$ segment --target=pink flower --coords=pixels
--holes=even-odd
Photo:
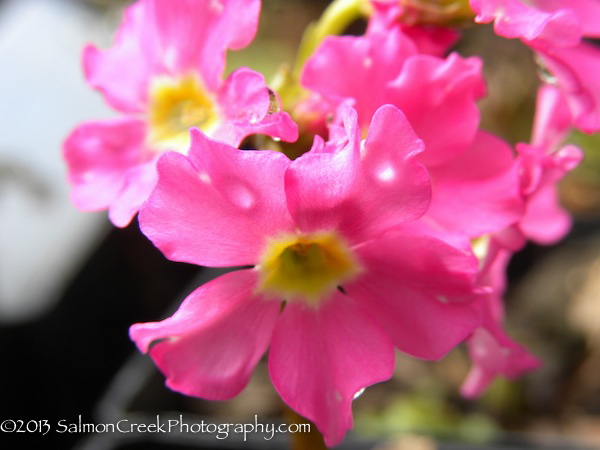
[[[539,50],[537,56],[540,63],[550,75],[546,80],[552,85],[559,87],[565,96],[565,109],[570,111],[573,126],[587,133],[592,133],[600,130],[600,82],[594,74],[600,70],[600,50],[593,44],[582,42],[576,46],[566,47],[557,47]]]
[[[433,187],[432,203],[425,217],[447,230],[465,233],[473,237],[500,230],[519,219],[523,211],[518,185],[518,170],[510,147],[498,138],[478,130],[480,115],[476,102],[486,91],[481,74],[481,61],[476,58],[462,58],[456,54],[443,58],[418,53],[416,46],[402,31],[399,26],[390,23],[387,28],[371,26],[364,37],[328,37],[306,63],[301,78],[304,86],[339,104],[348,101],[357,109],[359,125],[364,132],[374,113],[383,104],[390,103],[402,110],[417,134],[425,142],[425,150],[417,158],[429,168]]]
[[[509,38],[521,38],[525,43],[541,46],[565,46],[576,45],[581,37],[582,29],[579,19],[566,3],[578,3],[579,0],[572,2],[559,1],[553,3],[563,6],[545,10],[536,6],[540,4],[551,2],[537,1],[527,2],[519,0],[470,0],[471,7],[477,14],[475,21],[479,23],[489,23],[493,21],[496,34]]]
[[[471,398],[481,395],[491,382],[501,375],[512,380],[540,367],[541,363],[535,356],[531,355],[528,351],[505,334],[500,327],[496,326],[493,333],[483,327],[478,328],[467,342],[470,356],[474,364],[461,388],[461,394],[466,397]]]
[[[506,267],[511,255],[497,239],[493,238],[488,243],[487,255],[483,261],[483,265],[480,275],[480,282],[493,288],[480,304],[482,308],[483,324],[469,338],[467,342],[469,352],[473,365],[461,388],[462,395],[471,398],[481,395],[491,382],[499,376],[503,376],[509,379],[515,379],[528,372],[536,369],[541,365],[540,361],[523,347],[511,339],[501,327],[504,320],[504,309],[502,298],[505,288],[505,279]]]
[[[391,377],[394,364],[393,347],[420,358],[439,359],[480,325],[478,305],[479,291],[473,284],[478,262],[472,254],[449,245],[413,224],[428,208],[430,196],[429,176],[417,159],[424,147],[400,111],[389,105],[376,110],[365,141],[361,145],[355,112],[348,107],[343,114],[345,137],[326,143],[317,138],[312,150],[292,162],[280,153],[265,151],[242,151],[212,140],[193,129],[189,156],[167,152],[158,163],[159,182],[140,214],[141,229],[170,259],[208,266],[255,266],[229,273],[194,290],[173,316],[160,322],[133,325],[130,334],[142,352],[148,352],[166,376],[168,387],[185,394],[216,400],[228,399],[243,390],[256,363],[270,346],[268,361],[270,375],[277,392],[289,406],[315,423],[330,446],[338,444],[352,424],[351,403],[358,390]]]
[[[570,170],[578,164],[582,156],[581,150],[571,145],[560,147],[571,125],[571,117],[567,108],[564,94],[557,88],[547,85],[540,88],[531,144],[519,143],[517,147],[518,156],[516,164],[519,175],[519,190],[525,205],[524,214],[519,220],[505,229],[487,237],[488,243],[483,252],[483,266],[479,277],[481,284],[493,287],[485,301],[482,301],[483,323],[468,340],[469,353],[474,364],[461,389],[463,395],[470,397],[479,396],[498,375],[513,379],[540,366],[540,361],[508,336],[502,327],[504,316],[502,297],[504,293],[506,267],[513,252],[517,251],[530,239],[541,244],[551,244],[563,238],[570,228],[571,222],[570,215],[559,205],[556,183]]]
[[[90,45],[84,52],[84,70],[88,82],[102,93],[109,104],[125,116],[119,119],[83,123],[65,141],[64,152],[68,165],[74,203],[83,210],[109,209],[109,218],[117,226],[126,226],[149,194],[156,181],[156,160],[164,151],[171,150],[185,153],[189,145],[189,128],[196,127],[215,138],[237,146],[245,136],[254,133],[268,134],[292,141],[297,138],[297,127],[286,113],[273,111],[273,103],[279,100],[266,87],[263,76],[246,68],[235,71],[226,80],[222,81],[226,49],[239,49],[249,44],[255,34],[260,6],[260,0],[139,0],[127,9],[113,46],[103,52]]]
[[[496,31],[499,35],[510,38],[519,38],[536,52],[538,60],[549,74],[545,81],[560,87],[567,97],[567,103],[572,115],[573,125],[586,132],[594,132],[600,130],[600,84],[594,74],[599,70],[600,52],[596,47],[582,41],[582,37],[600,37],[600,3],[595,0],[533,0],[526,2],[519,0],[471,0],[471,6],[477,14],[476,21],[486,23],[494,21]]]
[[[561,146],[562,142],[570,128],[570,119],[564,94],[557,88],[550,86],[543,86],[539,91],[533,136],[531,144],[519,143],[516,148],[518,153],[518,163],[520,167],[521,192],[526,204],[525,212],[518,224],[518,228],[524,237],[542,244],[552,244],[563,238],[571,227],[571,219],[568,213],[560,206],[556,184],[568,172],[577,166],[583,157],[582,151],[574,145]]]

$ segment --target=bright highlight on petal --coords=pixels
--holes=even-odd
[[[151,84],[149,108],[149,125],[150,129],[149,136],[151,146],[161,150],[168,149],[186,152],[190,144],[189,127],[198,127],[208,135],[218,125],[219,119],[212,95],[206,90],[198,76],[194,74],[189,74],[180,78],[160,77],[155,78]]]
[[[337,234],[330,232],[317,233],[298,235],[286,235],[269,242],[258,266],[260,272],[258,291],[269,296],[274,296],[291,301],[297,300],[305,302],[312,306],[317,306],[319,302],[333,292],[341,283],[354,277],[361,272],[361,267],[346,244]]]

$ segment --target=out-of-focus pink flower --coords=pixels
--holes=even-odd
[[[569,214],[560,206],[556,185],[563,176],[579,164],[583,156],[582,151],[574,145],[562,146],[562,142],[570,128],[571,123],[565,97],[562,91],[552,86],[542,86],[539,91],[533,135],[531,144],[517,143],[518,160],[521,180],[520,187],[526,206],[525,213],[518,224],[518,228],[526,238],[542,244],[552,244],[563,238],[570,228],[571,222]]]
[[[402,110],[417,134],[425,142],[425,151],[417,157],[430,171],[433,188],[432,202],[426,217],[445,229],[465,233],[473,237],[500,230],[519,219],[524,209],[519,191],[518,170],[510,147],[498,138],[478,130],[480,115],[476,102],[486,91],[481,74],[481,61],[476,58],[462,58],[456,54],[443,58],[419,53],[413,41],[404,34],[399,26],[390,22],[387,26],[370,27],[366,35],[361,37],[328,37],[306,63],[301,79],[304,86],[317,92],[334,103],[351,102],[358,112],[359,127],[364,130],[368,125],[375,110],[383,104],[390,103]]]
[[[600,82],[595,74],[600,70],[600,49],[593,44],[582,42],[577,45],[569,47],[556,47],[538,50],[537,57],[538,61],[549,74],[549,83],[561,89],[565,96],[565,109],[571,112],[573,126],[585,132],[592,133],[600,130]]]
[[[475,21],[481,23],[487,23],[494,22],[494,27],[497,34],[509,38],[519,38],[529,44],[539,46],[567,46],[576,45],[580,40],[582,28],[577,16],[566,4],[563,0],[563,7],[547,11],[537,7],[536,2],[527,2],[519,0],[470,0],[471,6],[477,15]]]
[[[312,150],[292,162],[280,153],[264,151],[242,151],[212,140],[194,129],[189,155],[167,153],[158,161],[159,182],[140,212],[141,229],[170,259],[208,266],[255,266],[225,275],[194,290],[173,316],[161,322],[132,325],[131,336],[142,352],[148,352],[167,377],[168,386],[185,394],[220,400],[235,396],[246,384],[255,365],[270,344],[269,371],[276,390],[289,406],[315,423],[330,446],[338,444],[352,424],[351,403],[358,390],[391,377],[394,364],[393,347],[420,358],[439,359],[480,325],[478,300],[481,293],[474,285],[478,262],[471,252],[460,250],[431,235],[422,227],[413,227],[429,206],[430,186],[427,171],[417,158],[424,148],[400,110],[388,105],[376,110],[365,141],[361,143],[355,110],[344,108],[343,123],[346,137],[325,143],[317,137]]]
[[[479,282],[492,288],[483,301],[479,302],[482,308],[483,325],[477,329],[467,341],[468,349],[473,365],[461,388],[462,395],[470,398],[479,396],[499,376],[503,376],[509,379],[514,379],[539,367],[542,363],[523,347],[510,338],[502,328],[504,320],[504,308],[502,298],[505,287],[506,267],[512,253],[506,249],[505,244],[500,244],[496,238],[492,238],[487,243],[487,254],[482,261],[482,267],[479,277]]]
[[[504,333],[500,327],[496,325],[494,333],[483,327],[477,329],[467,342],[470,356],[474,364],[461,387],[461,394],[466,397],[471,398],[481,395],[491,382],[499,376],[503,376],[509,379],[515,379],[530,371],[540,368],[541,363],[538,359]]]
[[[83,210],[109,209],[110,220],[117,226],[126,226],[149,194],[156,180],[155,162],[160,154],[169,150],[185,153],[189,145],[189,128],[196,127],[215,138],[236,146],[249,134],[262,133],[292,141],[297,138],[297,128],[287,113],[277,111],[277,98],[266,86],[262,75],[246,68],[238,69],[223,81],[226,49],[240,49],[250,43],[256,31],[261,0],[139,0],[127,9],[112,48],[102,51],[90,45],[85,49],[83,59],[86,78],[90,84],[101,92],[108,103],[127,117],[112,120],[88,122],[76,128],[66,140],[64,152],[68,165],[74,203]]]
[[[571,112],[574,126],[586,132],[594,132],[600,130],[600,84],[594,75],[600,68],[600,51],[596,46],[583,42],[581,37],[600,37],[600,3],[595,0],[533,0],[526,2],[519,0],[471,0],[471,6],[477,14],[476,21],[485,23],[494,21],[496,31],[499,35],[510,38],[519,38],[536,52],[538,61],[549,74],[545,76],[547,81],[560,87],[566,95],[567,105]]]

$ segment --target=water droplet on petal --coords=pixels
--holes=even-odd
[[[363,61],[364,67],[366,68],[370,68],[373,64],[373,59],[370,57],[366,57]]]
[[[198,175],[199,180],[206,184],[210,184],[211,183],[211,179],[209,175],[207,173],[203,172]]]
[[[267,114],[271,114],[275,113],[280,112],[281,108],[280,107],[280,103],[276,93],[272,90],[270,88],[266,88],[268,89],[269,97],[269,107],[267,113]]]

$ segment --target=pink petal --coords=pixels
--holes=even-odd
[[[575,14],[582,26],[582,31],[585,36],[594,37],[600,37],[600,3],[596,0],[532,0],[531,2],[541,10],[549,12],[555,12],[566,9]]]
[[[499,230],[519,220],[524,210],[519,181],[519,166],[513,157],[511,148],[503,141],[488,133],[479,132],[470,148],[458,157],[448,163],[431,169],[432,185],[433,192],[431,206],[427,213],[427,217],[449,230],[460,231],[473,237]]]
[[[567,101],[571,110],[575,126],[586,132],[590,133],[600,130],[600,80],[596,75],[600,70],[600,51],[596,46],[586,43],[582,43],[576,46],[565,48],[555,48],[548,50],[540,50],[538,55],[541,61],[554,76],[558,85],[567,96]]]
[[[142,352],[149,352],[156,364],[167,377],[167,386],[178,392],[211,400],[225,400],[235,396],[245,387],[256,364],[267,349],[280,307],[280,303],[267,301],[255,296],[256,272],[248,269],[224,275],[200,287],[187,297],[174,315],[160,322],[134,324],[130,329],[131,338]]]
[[[471,7],[477,13],[476,22],[481,23],[489,23],[494,21],[494,27],[497,34],[508,38],[520,38],[527,42],[534,42],[538,45],[547,46],[569,46],[577,44],[581,36],[582,31],[580,22],[574,12],[567,8],[560,9],[549,13],[528,5],[522,0],[470,0]]]
[[[410,27],[406,26],[402,28],[405,35],[412,39],[416,46],[419,54],[427,54],[440,57],[444,56],[453,45],[459,40],[461,35],[458,30],[444,27],[430,26],[414,26]]]
[[[481,323],[477,290],[474,284],[478,263],[476,258],[433,237],[405,235],[396,230],[392,230],[354,250],[366,271],[354,282],[343,284],[348,296],[358,301],[385,327],[396,347],[402,351],[421,358],[437,360],[462,341]]]
[[[305,64],[301,77],[302,85],[338,102],[348,98],[354,99],[361,129],[366,129],[378,107],[389,102],[385,96],[384,86],[397,76],[408,57],[417,53],[414,43],[402,33],[398,26],[389,30],[370,34],[363,37],[340,36],[326,38],[313,55]]]
[[[348,213],[348,219],[344,226],[345,232],[349,235],[366,239],[387,229],[416,219],[422,216],[430,205],[431,189],[429,175],[425,167],[418,160],[423,152],[423,142],[417,137],[403,113],[393,105],[384,105],[375,112],[361,151],[361,170],[353,191]]]
[[[552,85],[542,85],[539,89],[537,94],[536,109],[531,142],[533,146],[549,149],[554,148],[562,142],[566,134],[570,129],[572,125],[572,117],[570,112],[565,94],[558,88]]]
[[[414,42],[418,49],[418,53],[439,56],[443,56],[448,50],[460,37],[460,33],[456,30],[447,27],[429,26],[405,26],[402,22],[402,17],[405,7],[395,0],[390,1],[380,0],[372,0],[371,4],[375,8],[369,20],[367,33],[380,32],[385,32],[396,27],[401,24],[403,33],[409,37]]]
[[[470,145],[479,126],[480,113],[476,101],[486,93],[481,71],[482,62],[476,57],[465,59],[453,53],[446,60],[426,55],[418,55],[408,59],[398,77],[386,87],[386,102],[392,103],[404,112],[416,133],[425,143],[425,151],[419,159],[429,167],[450,160]]]
[[[109,212],[109,217],[112,223],[119,227],[124,227],[128,225],[150,195],[157,182],[156,159],[141,165],[136,166],[127,171],[123,187],[110,207]]]
[[[213,135],[215,139],[226,142],[237,147],[245,137],[251,134],[264,134],[290,142],[295,141],[298,137],[298,128],[287,112],[279,111],[270,111],[271,105],[271,94],[265,83],[263,75],[259,73],[246,68],[242,68],[233,72],[225,81],[218,93],[218,103],[221,107],[222,123]]]
[[[347,143],[344,148],[334,153],[326,152],[306,153],[292,162],[285,176],[285,187],[289,211],[298,227],[303,231],[315,231],[336,228],[343,218],[344,206],[352,190],[359,170],[360,142],[356,120],[356,112],[349,108],[345,110],[344,123],[347,136]],[[321,146],[316,142],[315,149],[319,150]]]
[[[274,330],[269,357],[269,370],[274,385],[281,398],[293,409],[313,422],[324,436],[326,445],[331,447],[340,443],[347,429],[352,427],[351,403],[355,394],[363,388],[391,377],[394,365],[393,347],[388,337],[353,300],[337,292],[317,310],[300,304],[288,303],[285,308]]]
[[[85,123],[76,128],[67,138],[64,145],[64,154],[69,170],[69,180],[72,185],[71,197],[76,206],[83,210],[99,210],[111,208],[111,221],[118,226],[126,226],[149,194],[155,182],[153,155],[145,148],[145,123],[136,119],[122,118],[111,120]]]
[[[349,142],[345,148],[334,153],[310,153],[292,162],[286,174],[286,189],[290,213],[302,231],[316,231],[326,229],[337,229],[353,243],[361,242],[384,230],[421,216],[428,207],[430,195],[429,177],[425,168],[416,161],[416,156],[422,149],[422,143],[415,135],[402,113],[390,104],[380,108],[375,115],[359,159],[358,139],[354,116],[347,109],[346,128]]]
[[[571,226],[571,220],[570,216],[560,205],[557,191],[555,185],[547,185],[536,192],[528,198],[526,211],[519,225],[524,234],[530,239],[540,244],[550,245],[557,242],[567,234]]]
[[[126,113],[144,112],[147,96],[149,78],[156,65],[156,46],[158,45],[151,12],[148,8],[148,1],[140,1],[125,9],[124,18],[116,34],[113,45],[110,49],[102,51],[91,45],[85,48],[83,54],[83,64],[86,79],[91,86],[101,91],[107,101],[113,108]]]
[[[212,0],[208,1],[186,0],[140,0],[126,10],[124,20],[119,28],[112,48],[102,51],[90,45],[86,48],[83,56],[86,78],[91,85],[103,93],[108,103],[118,110],[129,113],[144,111],[146,105],[149,82],[153,76],[163,74],[184,74],[190,71],[197,71],[208,89],[214,91],[219,87],[225,64],[225,50],[230,49],[239,49],[249,44],[256,31],[261,0]]]
[[[261,4],[259,0],[208,0],[204,1],[192,0],[151,0],[156,27],[162,47],[162,58],[167,70],[180,73],[195,69],[199,71],[206,86],[211,90],[215,91],[220,83],[225,65],[225,50],[230,49],[240,49],[248,45],[253,39],[257,29]]]
[[[290,162],[283,154],[269,151],[243,151],[209,139],[197,130],[191,130],[192,141],[188,157],[175,153],[165,153],[158,162],[159,181],[154,191],[140,213],[140,228],[169,259],[203,265],[222,267],[226,266],[249,265],[257,263],[267,238],[294,231],[294,226],[287,210],[284,188],[284,174]]]
[[[469,353],[474,363],[473,367],[469,373],[461,388],[462,395],[466,397],[471,398],[479,396],[497,376],[502,375],[510,379],[515,379],[523,374],[539,367],[542,363],[524,348],[505,335],[504,339],[499,341],[494,335],[484,328],[478,328],[468,342]]]

